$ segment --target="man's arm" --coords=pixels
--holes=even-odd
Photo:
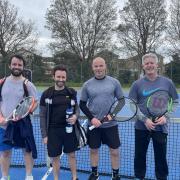
[[[94,118],[94,117],[90,111],[86,104],[87,104],[87,102],[80,100],[80,108],[85,115],[87,116],[90,121]]]
[[[38,99],[37,90],[33,83],[32,84],[29,80],[26,84],[29,96],[30,96],[34,97],[35,101],[34,106],[32,108],[31,113],[35,111],[38,106]]]
[[[75,116],[78,118],[80,114],[80,110],[78,104],[76,102],[75,107]]]
[[[35,102],[32,108],[30,113],[32,113],[37,109],[38,105],[38,100],[35,100]]]
[[[101,124],[100,120],[93,116],[89,109],[88,108],[86,104],[87,104],[87,102],[80,100],[80,107],[82,111],[88,118],[92,125],[96,126],[94,127],[99,127],[102,123]]]
[[[0,104],[0,125],[6,125],[7,123],[5,120],[5,118],[2,113],[1,110],[1,101]]]
[[[5,121],[5,119],[0,111],[0,125],[4,125]]]
[[[40,126],[42,138],[48,137],[47,136],[47,119],[46,121],[47,108],[44,106],[40,106]]]
[[[40,117],[40,126],[42,138],[46,138],[47,136],[47,123],[48,119],[46,118],[49,118],[47,113],[48,111],[50,100],[48,98],[47,100],[47,104],[45,101],[45,94],[43,93],[40,99],[39,113]]]

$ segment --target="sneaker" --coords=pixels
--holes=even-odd
[[[98,180],[99,178],[99,174],[98,173],[96,174],[92,172],[89,177],[88,180]]]
[[[25,180],[33,180],[33,176],[31,174],[30,176],[26,176]]]
[[[9,180],[10,178],[10,176],[4,176],[6,177],[1,177],[1,179],[0,180]]]
[[[118,175],[114,177],[113,176],[111,180],[120,180],[120,176]]]

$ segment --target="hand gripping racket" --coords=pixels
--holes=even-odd
[[[159,90],[155,92],[150,95],[147,100],[147,109],[149,114],[152,119],[153,122],[157,119],[161,117],[167,113],[168,112],[172,111],[172,107],[173,103],[172,97],[169,95],[168,91],[163,90]]]
[[[135,101],[128,97],[122,97],[124,98],[117,99],[111,106],[107,114],[101,121],[101,123],[111,122],[109,121],[111,120],[108,120],[107,116],[109,115],[113,118],[111,119],[116,119],[119,123],[120,122],[128,121],[132,119],[136,116],[137,112],[137,103],[136,105]],[[91,130],[95,128],[95,126],[93,125],[89,127],[89,130]],[[117,120],[116,118],[118,116]]]
[[[27,116],[32,110],[34,106],[35,102],[35,101],[34,97],[30,96],[25,98],[21,101],[20,102],[13,111],[5,120],[6,121],[17,121]]]

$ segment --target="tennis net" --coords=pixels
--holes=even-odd
[[[134,122],[132,121],[127,122],[119,123],[119,129],[121,142],[120,153],[121,160],[120,165],[120,176],[127,178],[132,179],[134,175],[133,165],[134,157]],[[167,156],[169,168],[169,173],[168,180],[176,180],[180,179],[180,138],[179,134],[180,130],[180,119],[174,118],[169,125],[168,145],[167,152]],[[32,117],[33,128],[38,152],[38,157],[35,161],[35,167],[39,167],[46,166],[47,162],[46,153],[46,149],[42,142],[40,131],[40,126],[39,115],[37,114]],[[87,146],[76,152],[77,162],[77,167],[78,171],[83,171],[81,172],[89,173],[91,170],[89,153],[89,149]],[[112,170],[111,169],[111,165],[110,161],[109,152],[107,146],[102,145],[100,149],[99,156],[100,154],[100,160],[98,168],[99,172],[104,175],[111,175]],[[146,179],[155,179],[154,168],[155,170],[154,163],[154,158],[153,151],[152,142],[151,142],[148,149],[147,158],[147,164]],[[24,166],[23,158],[21,150],[14,149],[12,156],[13,156],[11,164],[13,166],[20,167]],[[61,168],[69,169],[67,157],[65,154],[61,159]],[[83,121],[84,117],[80,120]]]

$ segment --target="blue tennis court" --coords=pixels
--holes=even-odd
[[[119,123],[119,129],[121,141],[122,144],[120,150],[121,160],[120,165],[121,163],[120,172],[121,176],[125,179],[132,179],[134,175],[133,167],[134,149],[134,121]],[[167,155],[169,167],[169,175],[168,180],[180,180],[180,138],[179,134],[180,130],[180,106],[174,115],[174,119],[170,123],[169,127],[168,146],[168,151]],[[40,180],[43,176],[47,170],[46,163],[46,149],[42,142],[40,131],[39,122],[39,115],[37,114],[32,117],[34,131],[38,152],[38,159],[35,160],[35,167],[33,171],[34,179],[36,180]],[[89,158],[89,147],[84,147],[76,153],[77,158],[78,178],[83,180],[88,178],[91,168]],[[25,175],[24,167],[23,158],[21,150],[14,150],[12,157],[12,167],[10,171],[10,179],[13,180],[20,179],[24,179]],[[99,171],[101,174],[101,179],[103,180],[110,179],[111,173],[111,169],[108,149],[106,146],[102,146],[100,150],[100,156]],[[152,145],[151,143],[148,151],[147,162],[147,166],[146,179],[155,179],[154,168],[154,159],[153,154]],[[62,180],[69,180],[71,177],[70,171],[68,169],[68,163],[66,155],[62,155],[61,164],[62,169],[60,175]],[[52,173],[47,179],[53,179]],[[78,96],[79,98],[79,91]]]

